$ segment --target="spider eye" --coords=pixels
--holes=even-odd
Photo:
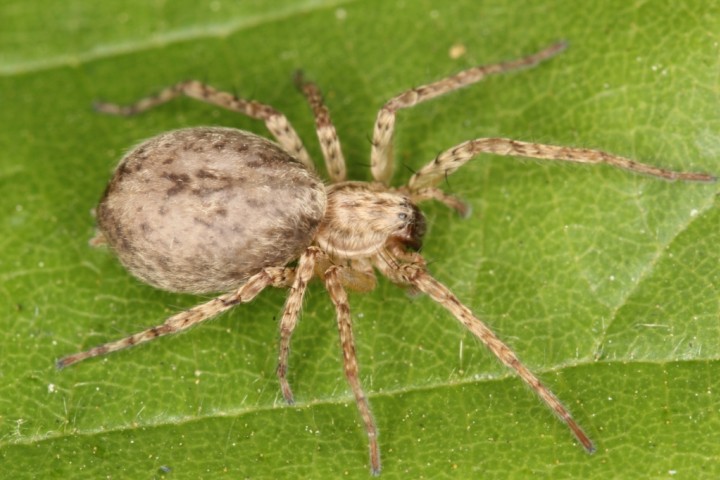
[[[404,213],[399,213],[398,216],[399,219],[402,220],[407,220],[408,218],[408,214]]]

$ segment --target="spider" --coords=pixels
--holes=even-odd
[[[278,144],[245,131],[216,127],[188,128],[165,133],[139,144],[121,160],[97,209],[98,234],[91,243],[108,243],[125,267],[141,280],[168,291],[202,293],[229,292],[167,319],[161,324],[122,339],[59,359],[59,368],[184,330],[254,298],[268,286],[290,289],[281,319],[277,374],[284,399],[293,404],[293,394],[287,378],[291,336],[295,328],[308,282],[317,275],[323,282],[335,307],[345,373],[367,433],[371,474],[379,474],[381,468],[378,432],[360,378],[346,289],[369,293],[376,285],[375,270],[398,285],[428,295],[471,331],[500,361],[515,372],[566,425],[589,454],[596,447],[559,399],[529,370],[500,338],[444,285],[431,275],[419,251],[427,227],[418,203],[435,199],[464,215],[469,211],[464,203],[436,186],[468,161],[482,153],[607,165],[670,180],[714,181],[710,174],[671,171],[595,150],[530,143],[503,138],[481,138],[463,142],[443,152],[411,176],[407,186],[389,187],[393,171],[392,139],[397,112],[477,82],[490,75],[534,66],[566,49],[562,41],[518,60],[472,68],[424,86],[410,89],[389,100],[378,112],[372,136],[371,158],[372,182],[348,181],[340,143],[318,87],[298,73],[294,79],[313,111],[316,130],[331,182],[328,186],[319,179],[304,145],[285,116],[268,105],[239,98],[196,81],[182,82],[126,107],[105,103],[97,104],[99,112],[132,116],[184,94],[265,122]]]

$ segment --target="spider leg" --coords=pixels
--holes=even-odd
[[[357,407],[364,423],[368,438],[371,469],[373,475],[379,475],[381,469],[379,448],[377,438],[377,429],[372,415],[367,397],[363,391],[359,376],[359,367],[357,362],[355,345],[353,337],[350,310],[346,292],[343,286],[343,268],[338,266],[332,266],[325,273],[325,284],[337,313],[337,321],[340,340],[342,347],[345,375],[355,397]]]
[[[310,170],[314,170],[314,165],[301,140],[285,115],[268,105],[255,101],[242,99],[230,93],[220,91],[199,81],[191,80],[176,84],[163,90],[156,94],[142,99],[131,105],[123,106],[111,103],[98,102],[94,105],[98,112],[116,115],[129,116],[143,112],[183,95],[243,114],[251,118],[264,121],[268,129],[276,139],[283,149],[298,159]]]
[[[293,395],[287,377],[288,363],[291,337],[297,323],[303,299],[308,283],[312,278],[316,261],[321,252],[317,247],[309,247],[300,257],[295,271],[295,275],[280,323],[280,345],[277,370],[277,375],[280,383],[282,394],[288,404],[294,403]]]
[[[189,328],[200,322],[207,320],[240,303],[248,303],[267,286],[286,287],[292,282],[294,275],[292,269],[279,267],[280,268],[266,268],[254,275],[242,286],[234,292],[222,295],[202,304],[172,316],[163,323],[119,340],[100,345],[89,350],[64,357],[57,361],[56,366],[62,368],[86,359],[107,354],[139,344],[153,340],[159,337],[176,333]]]
[[[502,363],[516,372],[520,377],[568,427],[589,454],[596,450],[593,443],[582,429],[575,421],[568,410],[552,392],[522,363],[514,352],[483,322],[472,314],[470,309],[460,302],[458,298],[444,285],[432,277],[423,266],[415,264],[402,264],[394,273],[395,279],[413,286],[427,295],[450,312],[488,348]]]
[[[346,166],[339,139],[335,128],[330,117],[329,110],[324,104],[321,92],[315,83],[305,80],[302,74],[299,70],[295,75],[295,82],[298,89],[300,89],[306,98],[313,112],[315,120],[316,130],[325,161],[327,170],[333,183],[338,183],[346,180]]]
[[[510,156],[517,156],[550,160],[555,160],[589,164],[607,164],[614,167],[668,180],[678,180],[707,182],[714,181],[715,177],[707,173],[685,172],[670,170],[650,165],[597,150],[548,145],[525,142],[502,138],[481,138],[464,142],[443,152],[411,177],[408,184],[408,190],[417,192],[436,185],[446,176],[451,174],[474,157],[482,153]]]
[[[389,100],[379,111],[375,123],[373,134],[371,157],[371,169],[373,178],[377,181],[387,185],[393,173],[392,148],[393,134],[397,110],[409,108],[423,102],[483,80],[487,76],[533,66],[562,52],[567,47],[563,41],[552,45],[539,52],[516,60],[495,64],[471,68],[430,84],[410,89]]]
[[[471,209],[470,205],[456,197],[448,194],[438,188],[432,187],[424,188],[414,191],[408,189],[407,193],[413,203],[417,204],[419,202],[431,200],[439,201],[449,208],[455,210],[461,217],[466,218],[470,217]],[[404,191],[404,189],[399,189],[400,191]]]

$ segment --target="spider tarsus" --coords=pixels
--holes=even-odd
[[[124,107],[113,103],[109,103],[100,101],[96,101],[92,103],[93,110],[99,113],[118,116],[131,116],[135,113],[132,109],[128,107]]]
[[[592,441],[584,431],[574,420],[568,419],[565,423],[567,424],[573,434],[583,447],[588,454],[592,454],[596,452],[596,447]]]
[[[712,183],[717,181],[717,177],[711,174],[703,173],[688,172],[686,173],[678,173],[675,178],[677,180],[691,181],[708,183]]]
[[[380,459],[379,447],[377,441],[378,440],[374,437],[370,439],[370,444],[369,446],[370,450],[370,454],[371,472],[372,476],[376,477],[380,475],[382,469]]]
[[[458,199],[457,203],[451,206],[457,213],[461,217],[459,218],[465,219],[469,218],[472,214],[472,207],[469,203],[459,200]]]
[[[293,394],[288,382],[285,378],[281,378],[280,381],[282,394],[285,400],[288,405],[294,405],[295,402]]]
[[[305,83],[304,71],[302,69],[298,69],[293,72],[293,82],[295,86],[297,89],[302,91],[303,87]]]
[[[63,357],[59,359],[55,363],[55,365],[58,370],[62,370],[67,367],[74,364],[91,357],[96,355],[92,355],[92,351],[85,351],[82,352]]]
[[[555,55],[564,51],[568,48],[569,44],[568,40],[559,40],[548,47],[544,52],[550,55]]]
[[[465,204],[465,209],[461,211],[458,211],[458,213],[462,219],[466,219],[471,217],[472,215],[472,206],[468,204]]]

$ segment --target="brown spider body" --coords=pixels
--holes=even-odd
[[[297,259],[314,242],[335,261],[370,259],[392,239],[415,250],[420,248],[425,229],[424,216],[408,197],[378,183],[344,182],[325,187],[317,175],[272,142],[249,132],[223,127],[196,127],[167,132],[145,141],[133,149],[120,161],[97,209],[98,231],[128,270],[145,283],[173,292],[212,293],[237,288],[265,267],[284,266]]]
[[[381,472],[377,431],[360,379],[346,289],[369,291],[376,286],[375,270],[399,285],[425,294],[447,310],[523,380],[567,426],[586,450],[592,453],[596,447],[559,400],[480,319],[445,286],[430,275],[419,250],[426,227],[418,202],[437,200],[465,215],[469,210],[464,203],[435,187],[469,160],[484,153],[607,165],[669,180],[714,181],[710,174],[672,171],[595,150],[537,144],[501,138],[481,138],[464,142],[444,151],[414,174],[405,187],[389,187],[393,164],[392,143],[396,112],[479,81],[488,75],[536,65],[566,48],[561,42],[519,60],[468,69],[453,76],[405,92],[389,100],[378,113],[373,132],[371,163],[373,183],[345,181],[345,163],[338,138],[317,86],[297,76],[296,81],[312,109],[325,162],[332,183],[325,187],[314,172],[314,165],[288,119],[272,107],[225,93],[196,81],[183,82],[127,107],[101,103],[97,108],[106,113],[125,115],[139,113],[183,94],[263,120],[279,145],[250,133],[224,128],[191,128],[163,134],[139,145],[121,161],[98,209],[98,222],[101,232],[130,271],[143,280],[166,290],[196,292],[227,291],[218,297],[166,319],[164,323],[119,340],[59,359],[57,365],[62,367],[183,330],[253,298],[268,286],[290,289],[280,323],[280,343],[277,372],[284,399],[294,402],[287,375],[291,335],[297,323],[308,282],[317,275],[323,281],[335,308],[346,377],[354,395],[368,437],[371,473]]]

